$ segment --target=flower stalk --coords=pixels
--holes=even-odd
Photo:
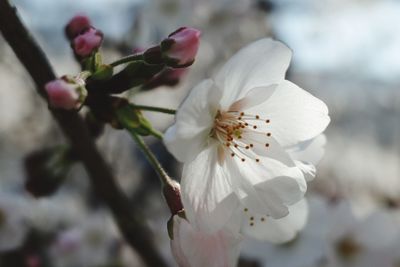
[[[165,187],[165,185],[173,187],[174,186],[174,182],[169,176],[162,166],[161,164],[153,153],[144,141],[143,138],[133,131],[129,131],[129,129],[127,129],[130,133],[134,140],[137,144],[155,170],[159,176],[162,183]]]
[[[128,56],[124,57],[123,57],[111,63],[110,62],[110,66],[115,67],[119,65],[120,65],[131,62],[136,61],[142,61],[143,59],[143,55],[141,54],[135,54],[131,55]]]
[[[168,114],[174,115],[175,113],[176,115],[176,111],[177,110],[164,108],[151,106],[141,105],[132,105],[136,108],[142,110],[157,112]]]

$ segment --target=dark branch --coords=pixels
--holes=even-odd
[[[145,263],[149,266],[157,266],[162,267],[167,265],[155,248],[151,238],[151,233],[147,227],[137,217],[127,198],[114,181],[113,176],[107,164],[98,151],[82,118],[75,112],[71,112],[59,110],[50,110],[55,119],[70,142],[73,149],[83,163],[89,175],[92,184],[96,193],[110,208],[119,227],[121,232],[127,241],[142,257]],[[17,16],[16,8],[11,5],[8,0],[0,0],[0,29],[4,37],[9,44],[36,84],[38,93],[45,98],[44,86],[47,82],[56,78],[54,73],[46,57],[38,45]]]

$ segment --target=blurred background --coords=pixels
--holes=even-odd
[[[145,48],[156,43],[180,26],[191,26],[202,30],[201,47],[195,63],[176,87],[162,87],[133,95],[134,103],[176,108],[191,88],[201,80],[212,75],[233,53],[246,44],[263,37],[270,36],[283,41],[295,52],[287,77],[328,104],[332,121],[326,132],[327,140],[325,156],[319,165],[316,179],[311,184],[307,196],[310,207],[309,221],[305,229],[291,242],[279,246],[249,239],[244,242],[239,266],[294,267],[355,266],[400,266],[400,34],[400,2],[395,0],[115,0],[13,0],[22,18],[45,51],[58,75],[78,73],[79,69],[63,31],[65,25],[75,13],[87,14],[95,26],[105,33],[105,42],[102,49],[106,63],[131,53],[134,48]],[[93,194],[84,169],[80,164],[69,164],[67,172],[63,167],[66,163],[54,161],[63,182],[50,196],[36,198],[28,190],[27,174],[35,171],[37,157],[31,155],[35,151],[44,157],[46,151],[56,148],[59,153],[63,153],[64,138],[47,110],[47,105],[36,93],[31,80],[1,36],[0,39],[0,266],[108,267],[143,266],[139,256],[124,243],[108,211]],[[104,133],[98,140],[99,147],[113,168],[119,183],[132,200],[132,207],[153,230],[155,243],[171,266],[175,266],[170,252],[166,224],[170,214],[161,196],[158,179],[132,141],[127,133],[106,127]],[[146,139],[171,174],[179,180],[180,166],[156,139]],[[159,130],[164,130],[174,121],[172,116],[153,113],[144,113]]]

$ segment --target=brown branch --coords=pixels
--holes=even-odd
[[[133,208],[129,203],[129,200],[117,185],[114,180],[110,169],[105,161],[98,151],[82,118],[75,112],[71,112],[51,109],[50,111],[66,136],[69,140],[72,147],[84,165],[88,173],[94,189],[99,198],[103,200],[108,206],[112,212],[122,234],[126,240],[142,257],[145,263],[149,266],[155,266],[162,267],[167,265],[156,249],[151,238],[152,236],[150,231],[135,214]],[[36,84],[38,93],[45,98],[44,86],[47,82],[56,78],[54,73],[46,57],[38,45],[17,16],[16,8],[10,4],[8,0],[0,0],[0,30],[7,41]]]

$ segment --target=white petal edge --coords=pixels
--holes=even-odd
[[[323,156],[325,149],[326,141],[326,137],[323,133],[314,138],[300,143],[294,146],[286,148],[292,159],[308,163],[313,165],[317,165]]]
[[[297,167],[289,167],[276,160],[265,158],[261,158],[260,163],[252,162],[242,162],[235,157],[230,160],[226,160],[232,181],[233,189],[243,206],[247,207],[258,213],[267,214],[276,219],[284,217],[288,214],[288,206],[300,201],[303,197],[307,187],[303,174]]]
[[[278,84],[272,84],[272,85],[261,87],[256,87],[248,91],[244,97],[236,101],[229,107],[229,111],[243,111],[250,108],[258,105],[266,101],[273,93],[278,86]]]
[[[223,94],[220,104],[223,110],[227,110],[232,103],[245,96],[248,91],[252,88],[266,86],[283,81],[292,56],[291,50],[285,45],[279,41],[275,41],[269,38],[265,38],[254,42],[241,49],[225,64],[215,77],[215,81],[218,88],[222,90]]]
[[[181,183],[182,201],[186,212],[186,216],[193,225],[204,232],[214,232],[222,228],[225,223],[229,220],[238,205],[238,198],[233,192],[230,176],[226,164],[220,165],[218,162],[218,147],[217,143],[212,143],[204,150],[191,162],[185,164],[183,170]]]
[[[302,171],[306,181],[308,182],[312,181],[315,177],[316,173],[316,169],[314,165],[306,163],[304,163],[300,161],[295,161],[296,166]]]
[[[252,213],[251,210],[247,210],[244,214],[242,230],[243,234],[258,240],[267,241],[274,243],[282,243],[287,242],[293,239],[301,229],[303,229],[307,221],[309,211],[307,201],[304,199],[289,207],[289,213],[287,216],[280,219],[274,219],[270,217],[267,217],[263,214]]]
[[[194,87],[178,109],[175,123],[166,132],[164,138],[164,142],[168,150],[181,162],[191,161],[200,151],[206,144],[207,138],[212,126],[215,115],[218,108],[217,103],[220,97],[219,91],[215,89],[213,82],[210,80],[204,80],[195,87]]]
[[[259,125],[259,129],[263,131],[270,131],[279,143],[284,147],[288,147],[313,138],[322,133],[330,122],[330,118],[328,115],[328,109],[325,103],[299,87],[291,82],[284,80],[278,87],[270,97],[265,102],[246,111],[254,114],[258,114],[262,117],[270,120],[270,123],[263,125]]]

